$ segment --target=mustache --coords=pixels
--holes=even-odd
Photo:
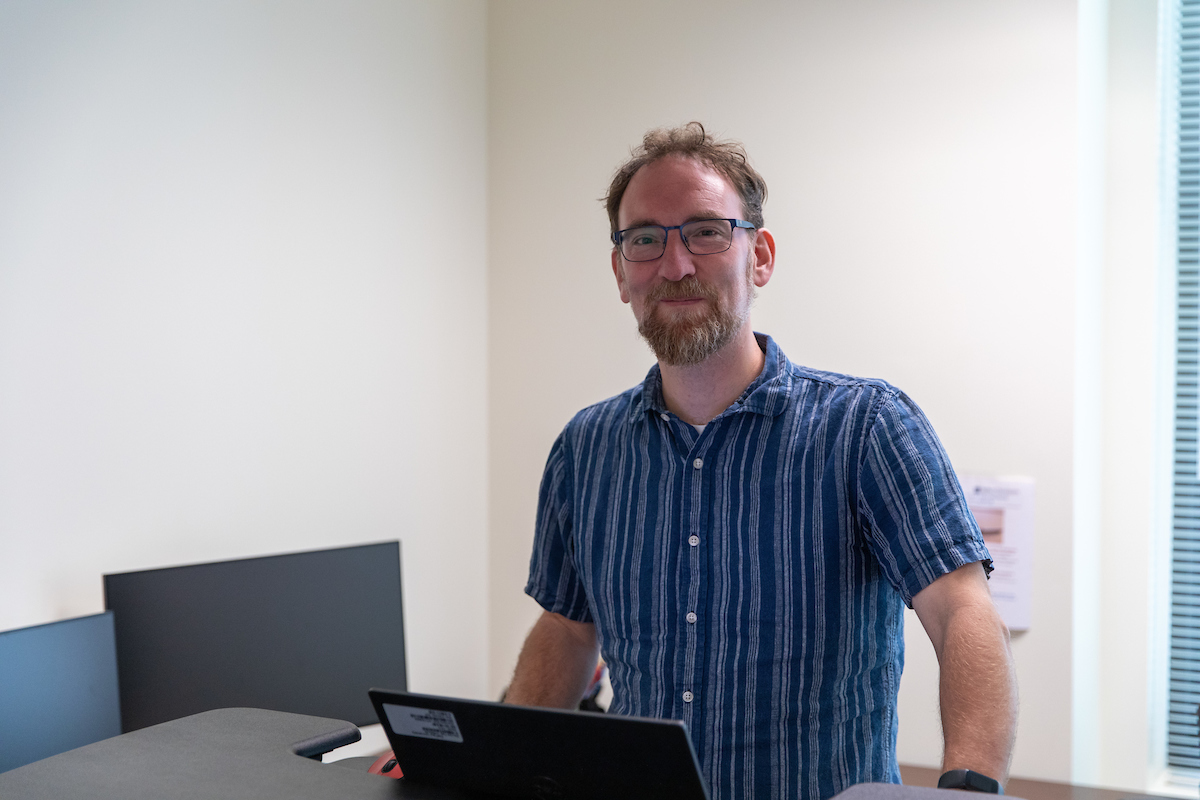
[[[715,299],[715,294],[712,289],[704,285],[693,275],[688,275],[678,281],[672,282],[665,282],[651,289],[647,295],[647,299],[654,301],[693,298]]]

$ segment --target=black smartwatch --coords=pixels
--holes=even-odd
[[[958,789],[1003,795],[1003,789],[998,781],[975,771],[964,769],[958,769],[945,772],[938,780],[938,789]]]

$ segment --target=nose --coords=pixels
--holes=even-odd
[[[665,249],[660,262],[660,275],[665,279],[671,281],[678,281],[696,272],[691,253],[686,247],[678,230],[673,230],[668,232]]]

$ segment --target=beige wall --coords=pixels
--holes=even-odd
[[[102,573],[397,538],[402,538],[411,686],[424,691],[481,695],[486,685],[486,476],[485,9],[483,3],[415,0],[353,3],[122,2],[0,3],[0,630],[102,610]]]
[[[1066,0],[984,4],[935,2],[772,3],[662,2],[565,3],[548,1],[497,3],[489,19],[490,372],[491,681],[494,692],[507,680],[519,643],[538,608],[522,595],[538,478],[551,441],[575,410],[638,382],[651,361],[617,295],[609,267],[605,217],[598,202],[614,167],[647,127],[700,119],[715,132],[742,139],[771,186],[765,214],[779,244],[777,269],[753,313],[756,328],[772,333],[792,359],[815,367],[886,378],[911,394],[931,418],[961,470],[1032,475],[1038,484],[1033,628],[1014,639],[1024,707],[1014,767],[1019,775],[1068,778],[1071,760],[1071,586],[1072,512],[1076,6]],[[936,712],[935,659],[914,617],[901,702],[901,758],[933,765],[941,757]]]

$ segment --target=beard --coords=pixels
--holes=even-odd
[[[749,301],[739,308],[734,306],[731,298],[722,296],[714,289],[701,283],[694,275],[688,275],[679,281],[662,283],[647,294],[648,308],[638,325],[639,332],[660,362],[674,366],[690,366],[700,363],[729,344],[747,322],[749,315]],[[656,300],[702,297],[705,301],[701,308],[671,319],[659,315]],[[751,300],[755,293],[748,262],[746,273],[747,295]]]

